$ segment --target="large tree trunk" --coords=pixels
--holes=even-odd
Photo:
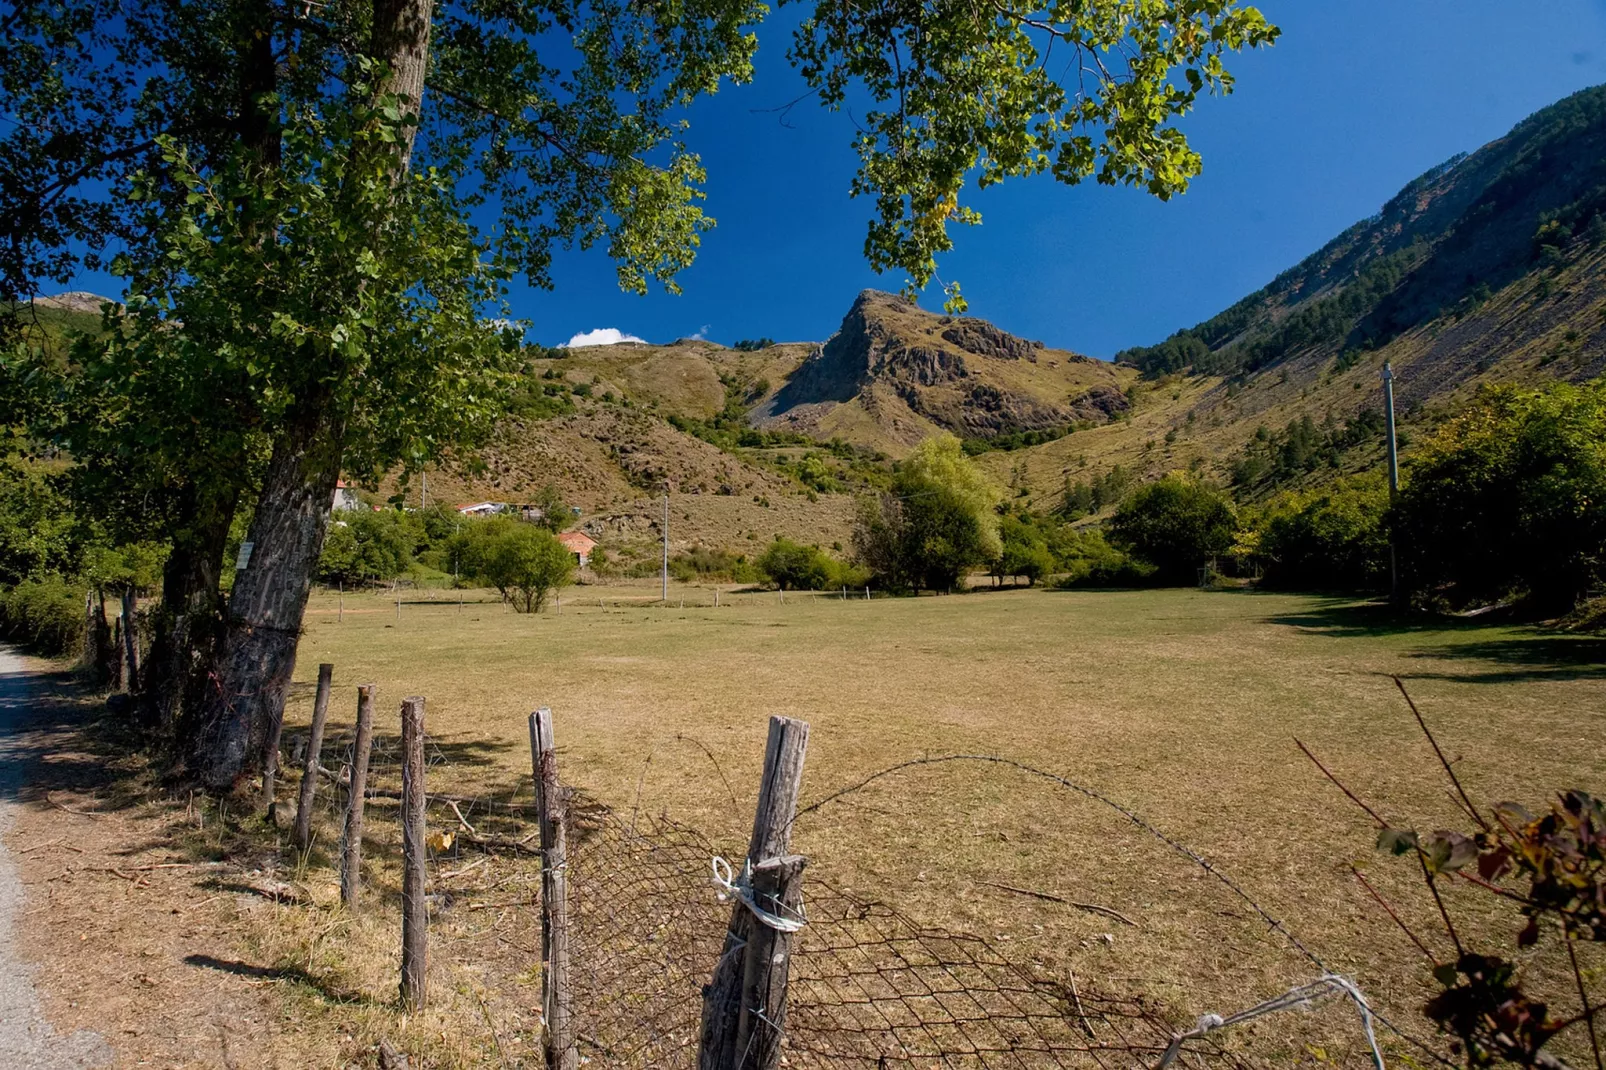
[[[223,604],[220,588],[221,570],[230,529],[240,496],[240,488],[232,484],[220,493],[208,488],[192,487],[186,504],[189,515],[177,534],[164,568],[161,604],[157,610],[153,640],[141,680],[141,712],[148,726],[174,733],[180,754],[192,751],[199,713],[198,707],[219,629]]]
[[[341,471],[346,415],[337,411],[341,371],[307,380],[315,385],[299,400],[298,417],[276,442],[248,539],[252,546],[250,563],[237,576],[207,698],[194,767],[204,785],[214,791],[233,790],[263,766],[266,741],[277,736],[312,577],[327,530],[332,496]],[[370,53],[390,71],[379,92],[398,95],[411,112],[418,113],[427,67],[433,0],[374,0]],[[416,126],[410,126],[389,146],[398,177],[409,167]]]
[[[311,581],[328,526],[332,498],[340,470],[345,425],[326,401],[312,405],[278,442],[268,467],[247,541],[252,545],[246,567],[237,571],[211,679],[206,688],[194,767],[204,786],[217,791],[233,790],[243,779],[260,771],[263,745],[282,716],[284,696],[294,669],[296,649]]]

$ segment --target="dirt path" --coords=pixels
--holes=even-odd
[[[19,957],[15,929],[23,915],[25,895],[16,864],[0,838],[0,1064],[18,1070],[62,1070],[109,1065],[112,1051],[98,1034],[82,1029],[65,1036],[58,1036],[43,1015],[33,981],[33,969]],[[18,796],[29,772],[30,756],[20,742],[30,720],[28,673],[21,659],[5,648],[0,648],[0,837],[12,826],[19,803]]]

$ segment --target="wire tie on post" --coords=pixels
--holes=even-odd
[[[778,932],[795,933],[804,928],[806,921],[800,909],[796,918],[789,918],[769,911],[758,905],[754,897],[751,884],[753,865],[751,859],[745,860],[741,874],[734,877],[731,865],[725,858],[715,855],[711,861],[714,883],[721,889],[719,896],[721,900],[733,898],[739,900],[759,922]]]

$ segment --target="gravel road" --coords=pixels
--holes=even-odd
[[[14,927],[25,922],[22,915],[25,896],[16,865],[4,842],[0,839],[0,1066],[13,1070],[74,1070],[111,1065],[112,1051],[98,1034],[82,1030],[65,1037],[57,1036],[42,1014],[28,965],[19,958]],[[20,657],[0,646],[0,837],[11,827],[18,797],[28,772],[18,744],[30,718],[29,696],[30,682]]]

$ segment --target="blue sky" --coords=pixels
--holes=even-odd
[[[1406,182],[1435,164],[1500,136],[1525,116],[1580,88],[1606,82],[1606,0],[1266,0],[1260,8],[1285,31],[1277,47],[1230,60],[1239,85],[1231,98],[1207,98],[1184,125],[1206,168],[1187,194],[1163,204],[1136,190],[1063,186],[1046,177],[1003,184],[970,200],[985,216],[982,227],[955,229],[957,248],[940,262],[941,277],[961,282],[973,312],[1023,336],[1106,358],[1125,346],[1151,343],[1220,311],[1377,209]],[[782,116],[774,111],[806,89],[783,57],[800,5],[786,7],[761,30],[757,79],[696,104],[689,139],[709,170],[706,210],[718,220],[693,267],[679,276],[684,294],[624,295],[603,252],[558,252],[554,291],[513,290],[513,312],[532,322],[531,339],[556,345],[584,332],[613,330],[660,342],[697,334],[728,344],[740,339],[824,340],[862,288],[899,289],[904,277],[870,272],[861,253],[869,205],[847,196],[855,163],[852,120],[804,101]],[[73,287],[118,294],[120,281],[87,272]],[[936,287],[922,298],[927,308],[941,307]]]
[[[1218,311],[1310,253],[1346,226],[1373,213],[1408,180],[1450,156],[1495,139],[1528,114],[1578,89],[1606,81],[1606,0],[1269,0],[1259,6],[1285,33],[1275,49],[1236,58],[1237,91],[1229,98],[1205,100],[1185,126],[1205,160],[1205,172],[1186,195],[1163,205],[1137,190],[1062,186],[1045,177],[997,187],[974,199],[985,223],[956,231],[957,247],[941,264],[942,276],[961,281],[973,312],[1027,337],[1101,356],[1159,339]],[[623,295],[604,254],[559,254],[555,292],[514,291],[514,312],[533,321],[532,337],[552,345],[583,331],[612,328],[658,342],[702,332],[717,342],[767,335],[778,340],[824,339],[835,329],[855,294],[866,286],[897,290],[903,277],[872,273],[861,256],[867,205],[846,195],[854,165],[849,118],[805,101],[780,120],[768,110],[795,98],[804,87],[784,61],[785,29],[779,21],[762,32],[756,82],[723,92],[694,108],[690,138],[709,170],[706,209],[720,224],[708,234],[696,264],[680,276],[684,294]],[[921,303],[941,307],[935,287]]]

